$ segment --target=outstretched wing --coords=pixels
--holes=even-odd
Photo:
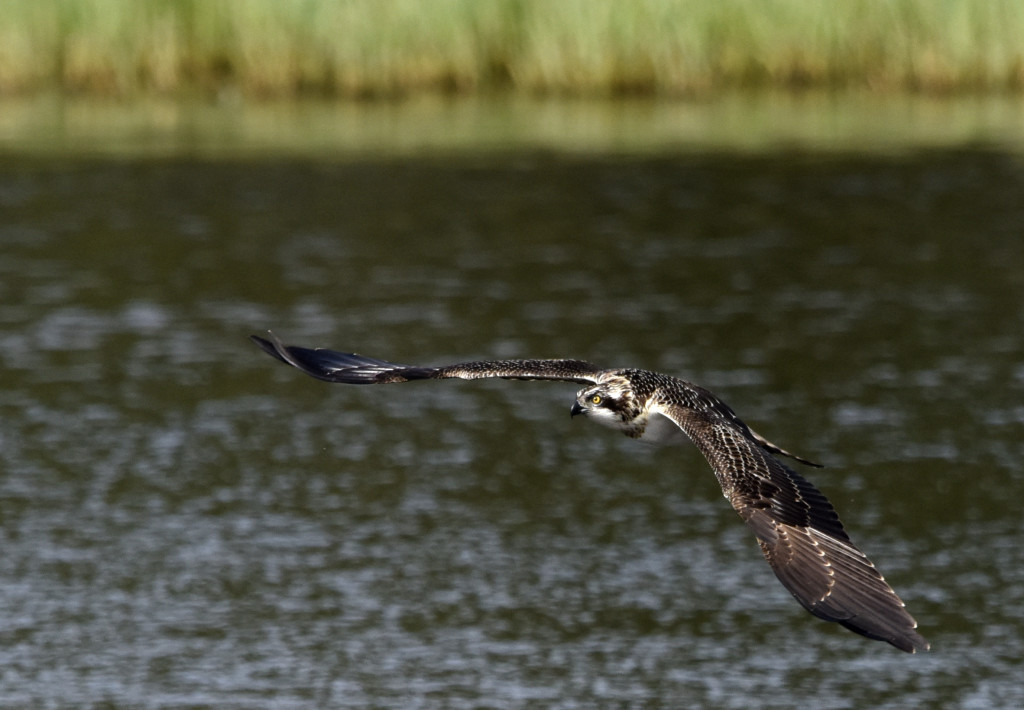
[[[823,619],[836,622],[853,631],[873,639],[883,640],[907,652],[930,648],[926,640],[916,632],[917,623],[905,609],[903,603],[867,557],[851,541],[830,502],[812,484],[768,453],[779,453],[774,446],[767,448],[763,439],[712,410],[671,403],[660,410],[686,432],[709,461],[729,501],[755,533],[763,553],[779,580],[808,611]]]
[[[285,345],[270,332],[268,338],[250,335],[254,343],[270,355],[285,363],[293,366],[315,378],[330,382],[353,384],[379,384],[428,379],[471,379],[488,378],[560,380],[581,383],[593,383],[601,370],[592,364],[580,360],[562,359],[510,360],[469,362],[440,367],[423,367],[397,364],[352,353],[343,353],[321,348],[313,349]]]

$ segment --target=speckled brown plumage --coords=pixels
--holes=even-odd
[[[584,361],[567,359],[478,361],[439,367],[401,365],[353,354],[283,345],[273,334],[267,339],[252,335],[252,340],[268,354],[323,381],[353,384],[377,384],[429,379],[468,379],[489,378],[562,380],[582,384],[571,413],[587,415],[634,438],[657,443],[675,443],[688,437],[709,461],[726,497],[755,534],[763,553],[779,580],[808,611],[823,619],[836,622],[857,633],[910,652],[929,647],[903,603],[866,556],[851,541],[830,502],[813,485],[775,457],[784,455],[812,466],[818,466],[775,445],[751,430],[729,407],[710,391],[674,377],[639,369],[604,370]]]

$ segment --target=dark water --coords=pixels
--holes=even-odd
[[[430,708],[753,707],[1021,707],[1024,612],[1022,425],[1024,421],[1024,163],[980,149],[877,157],[786,153],[602,159],[538,154],[354,162],[0,159],[0,704],[6,707]],[[667,371],[716,389],[754,427],[785,447],[829,465],[808,475],[833,499],[850,531],[904,598],[934,650],[913,657],[811,618],[781,589],[695,449],[652,449],[568,416],[573,384],[478,381],[352,389],[315,382],[262,356],[245,337],[269,328],[300,344],[351,349],[399,361],[430,364],[481,356],[569,356]]]

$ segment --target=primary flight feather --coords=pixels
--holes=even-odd
[[[754,532],[763,553],[779,580],[809,612],[867,637],[884,641],[910,653],[930,648],[904,604],[866,556],[851,541],[830,502],[813,485],[775,457],[782,455],[812,466],[818,465],[789,453],[753,431],[726,404],[708,390],[675,377],[639,369],[602,369],[584,361],[568,359],[540,359],[481,361],[434,367],[402,365],[350,353],[283,345],[272,333],[268,338],[250,337],[266,353],[322,381],[352,384],[379,384],[435,379],[469,379],[490,378],[563,380],[582,384],[570,413],[581,414],[646,442],[667,444],[691,440],[708,460],[727,499]]]

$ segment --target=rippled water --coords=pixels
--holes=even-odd
[[[9,707],[822,707],[1020,707],[1019,660],[1024,653],[1024,553],[1020,525],[1024,327],[1024,166],[1015,158],[981,150],[878,157],[786,153],[602,159],[537,154],[357,162],[3,159],[0,168],[0,704]],[[245,337],[268,327],[299,344],[324,345],[424,365],[480,356],[570,356],[673,373],[714,388],[755,428],[789,449],[829,465],[808,475],[832,498],[850,531],[904,598],[934,650],[913,657],[811,618],[780,587],[694,449],[652,449],[567,416],[574,385],[524,382],[420,383],[397,387],[349,388],[314,382],[260,354]]]

